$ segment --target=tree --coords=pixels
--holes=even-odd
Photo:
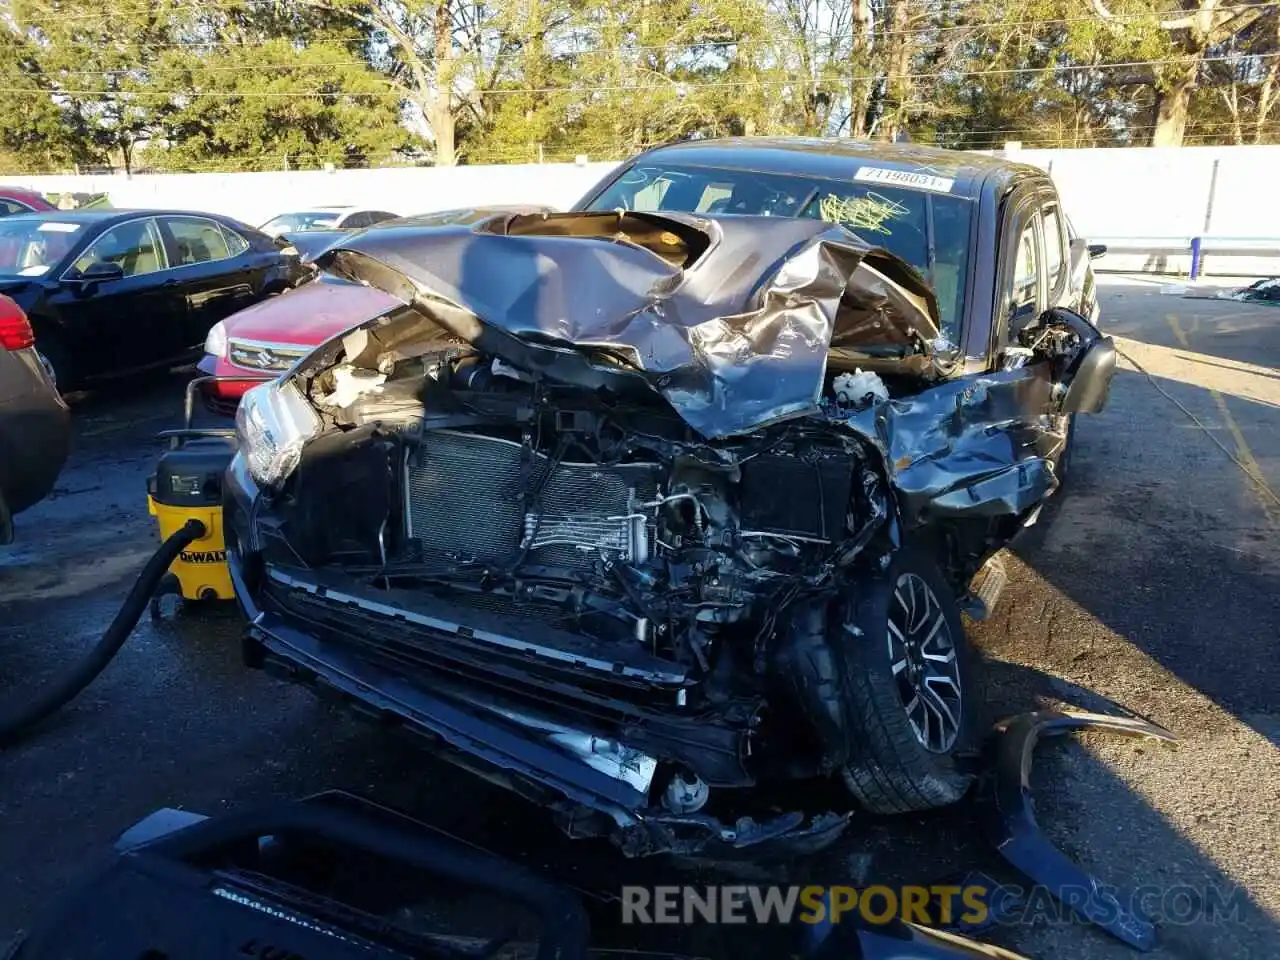
[[[1227,131],[1235,144],[1264,144],[1280,127],[1280,118],[1272,119],[1280,98],[1280,17],[1262,18],[1212,52],[1216,58],[1207,64],[1191,103],[1189,124],[1201,139],[1224,139]]]
[[[1218,0],[1190,0],[1181,15],[1161,18],[1153,12],[1149,17],[1168,35],[1176,56],[1157,68],[1155,76],[1156,96],[1151,146],[1179,146],[1183,142],[1194,92],[1212,48],[1224,45],[1248,32],[1263,20],[1273,22],[1280,18],[1280,5],[1222,3]],[[1117,22],[1116,17],[1102,0],[1088,0],[1092,7],[1103,20]]]
[[[328,162],[340,167],[383,164],[416,145],[410,132],[401,124],[400,102],[382,76],[358,62],[337,46],[313,46],[298,51],[288,40],[278,39],[252,45],[231,45],[212,55],[195,56],[185,50],[170,51],[156,67],[156,77],[166,89],[154,109],[165,117],[146,159],[167,169],[247,168],[252,169],[313,168]]]
[[[1280,138],[1280,4],[1245,0],[1184,0],[1172,15],[1163,0],[446,0],[0,0],[0,62],[9,80],[0,103],[0,162],[21,171],[101,164],[132,170],[145,149],[145,161],[171,170],[381,162],[430,144],[436,164],[612,158],[670,140],[738,134],[846,135],[989,149],[1011,139],[1042,146],[1268,142]]]
[[[74,5],[57,0],[15,0],[10,16],[33,58],[32,68],[60,112],[65,124],[84,138],[78,149],[92,159],[119,161],[126,172],[131,171],[135,145],[150,138],[167,108],[151,96],[147,106],[139,98],[148,91],[151,68],[174,39],[173,22],[176,0],[79,0]]]
[[[425,126],[435,149],[436,165],[453,165],[459,161],[457,128],[463,114],[468,110],[472,92],[476,86],[476,71],[492,10],[482,2],[469,3],[464,0],[302,0],[308,6],[339,12],[370,31],[369,59],[372,65],[384,72]]]
[[[71,167],[90,159],[85,150],[86,133],[73,127],[51,98],[51,84],[40,69],[38,51],[24,36],[0,26],[0,67],[6,78],[3,84],[10,89],[0,100],[0,161],[4,169],[24,173],[47,173]]]

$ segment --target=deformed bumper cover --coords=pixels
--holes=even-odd
[[[621,831],[614,837],[628,855],[649,855],[664,852],[732,857],[739,851],[751,850],[753,855],[817,850],[834,840],[846,827],[849,815],[828,814],[810,819],[799,813],[785,814],[760,823],[744,817],[731,826],[706,815],[676,816],[651,808],[647,794],[535,738],[536,732],[463,707],[291,627],[267,612],[256,616],[249,633],[276,657],[314,676],[321,683],[376,710],[397,717],[415,732],[428,734],[447,748],[443,755],[482,775],[495,768],[524,782],[551,790],[583,807],[608,816]]]
[[[399,813],[348,794],[332,791],[302,799],[210,818],[162,810],[131,828],[117,845],[115,855],[77,882],[6,951],[0,942],[0,958],[28,960],[99,957],[306,957],[315,960],[486,955],[497,943],[509,953],[538,960],[586,960],[590,955],[590,922],[580,893],[563,883]],[[458,891],[494,905],[485,938],[455,936],[433,924],[431,941],[410,942],[411,927],[383,919],[380,912],[397,904],[374,882],[352,903],[351,884],[331,884],[325,871],[311,870],[318,847],[338,861],[370,857],[374,864],[412,872],[428,890]],[[262,849],[278,854],[250,860],[240,853]],[[513,909],[529,919],[517,930],[510,922]],[[283,876],[275,864],[289,865]]]
[[[628,855],[649,855],[662,852],[731,858],[748,849],[754,855],[810,852],[831,843],[847,826],[848,814],[830,814],[809,818],[797,812],[756,821],[746,816],[729,825],[705,814],[677,816],[651,806],[649,796],[626,781],[595,768],[539,738],[539,731],[426,689],[296,627],[279,616],[258,608],[246,577],[240,549],[250,538],[244,530],[255,499],[251,481],[235,463],[227,476],[228,563],[237,600],[250,623],[249,636],[279,662],[372,709],[401,721],[409,729],[433,739],[444,758],[512,787],[513,781],[566,798],[578,806],[607,816],[618,828],[613,838]]]
[[[1061,735],[1073,730],[1096,729],[1171,742],[1177,738],[1159,725],[1139,719],[1087,713],[1072,713],[1048,710],[1015,716],[996,725],[991,744],[991,761],[995,771],[994,802],[988,809],[985,825],[988,838],[1008,861],[1035,883],[1043,885],[1053,896],[1122,941],[1141,950],[1149,950],[1156,944],[1154,923],[1131,910],[1096,879],[1057,850],[1041,832],[1032,809],[1030,779],[1034,748],[1040,737]]]
[[[237,598],[251,622],[250,634],[269,651],[294,666],[309,671],[329,687],[393,716],[488,764],[556,789],[563,795],[605,813],[624,826],[637,822],[636,813],[645,807],[648,798],[631,787],[532,739],[514,726],[486,720],[354,656],[322,642],[256,607],[252,601],[236,549],[228,550],[228,562]]]

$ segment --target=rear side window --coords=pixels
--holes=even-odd
[[[1049,290],[1055,290],[1060,281],[1066,265],[1066,252],[1061,219],[1058,209],[1055,205],[1045,206],[1042,217],[1045,252],[1044,270]]]
[[[227,247],[230,256],[237,256],[245,252],[249,249],[249,243],[239,234],[223,225],[222,231]]]
[[[192,218],[168,218],[165,222],[174,244],[176,254],[173,266],[184,266],[225,259],[231,255],[227,241],[219,225],[215,221]]]
[[[0,198],[0,216],[29,212],[31,208],[19,202],[10,199]]]

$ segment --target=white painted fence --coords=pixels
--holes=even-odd
[[[1165,249],[1166,253],[1108,257],[1102,265],[1119,269],[1186,268],[1190,259],[1166,251],[1186,247],[1193,236],[1273,240],[1280,249],[1280,146],[1053,150],[1015,150],[1007,155],[1048,170],[1058,185],[1068,212],[1079,233],[1101,241],[1141,240]],[[590,163],[296,172],[125,176],[0,177],[3,182],[20,183],[45,192],[105,192],[116,207],[204,209],[223,213],[257,225],[280,212],[321,204],[353,204],[405,214],[484,204],[533,203],[566,208],[613,167],[614,163]],[[1231,259],[1230,270],[1280,274],[1279,257]],[[1206,260],[1211,271],[1226,272],[1228,258],[1215,255],[1211,244]]]
[[[565,209],[616,165],[612,163],[511,165],[290,172],[147,175],[0,177],[0,183],[29,186],[43,193],[106,193],[112,205],[120,208],[205,210],[230,216],[258,226],[279,213],[322,205],[350,204],[407,215],[475,205],[530,203]]]
[[[1280,146],[1057,150],[1020,150],[1007,155],[1049,170],[1062,196],[1065,207],[1080,234],[1115,247],[1146,247],[1147,253],[1115,253],[1101,262],[1106,269],[1186,272],[1190,267],[1189,243],[1192,237],[1216,238],[1205,244],[1204,265],[1210,273],[1246,275],[1280,275]],[[1250,248],[1263,248],[1259,254],[1244,254]]]

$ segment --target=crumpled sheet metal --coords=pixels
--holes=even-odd
[[[1030,367],[944,382],[910,397],[881,401],[847,416],[847,425],[882,452],[891,482],[898,491],[904,522],[910,527],[929,517],[1018,515],[1032,508],[1056,487],[1057,481],[1050,461],[1065,440],[1062,434],[1054,431],[1043,412],[1049,407],[1049,384]]]
[[[316,260],[322,269],[381,288],[411,304],[450,333],[514,362],[513,351],[572,383],[638,375],[662,395],[691,427],[710,440],[739,435],[781,420],[818,413],[829,351],[834,342],[842,350],[927,343],[938,337],[936,299],[912,268],[889,253],[868,246],[843,228],[815,220],[756,217],[711,219],[685,214],[583,213],[544,216],[502,215],[474,224],[421,229],[410,226],[370,230],[333,246]],[[669,238],[700,236],[709,241],[706,251],[687,269],[632,243],[612,242],[623,224],[630,230],[665,228]],[[598,363],[584,373],[581,349],[600,346],[624,358],[624,365]]]
[[[990,746],[995,774],[994,799],[984,823],[988,838],[1003,857],[1032,881],[1045,887],[1053,896],[1122,941],[1143,951],[1152,949],[1156,940],[1154,923],[1130,909],[1096,879],[1055,848],[1039,829],[1032,806],[1030,781],[1034,747],[1041,736],[1061,735],[1073,730],[1096,729],[1172,742],[1177,738],[1162,727],[1141,719],[1095,714],[1043,710],[1025,714],[997,723]]]

